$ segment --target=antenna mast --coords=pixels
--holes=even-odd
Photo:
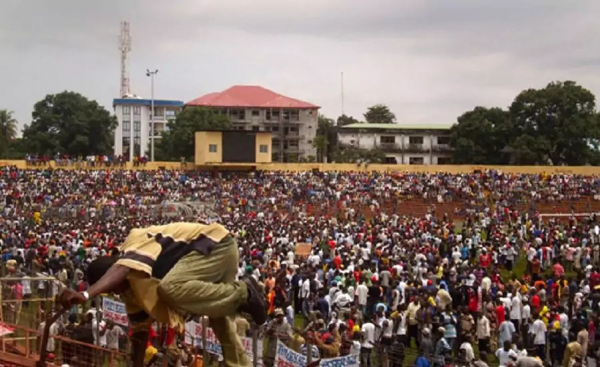
[[[121,24],[121,29],[120,36],[119,49],[121,53],[121,71],[120,92],[120,96],[123,97],[130,94],[129,64],[129,59],[128,54],[132,49],[130,31],[129,22],[123,21]]]

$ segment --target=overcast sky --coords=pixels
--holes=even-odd
[[[528,87],[541,87],[553,80],[573,79],[600,96],[600,0],[504,0],[500,1],[462,0],[121,0],[84,1],[78,0],[2,0],[0,7],[0,109],[13,110],[21,125],[29,123],[33,104],[48,94],[69,90],[79,92],[112,110],[111,100],[119,95],[120,61],[118,46],[119,24],[124,19],[130,21],[133,46],[130,59],[132,93],[150,98],[150,83],[144,72],[148,68],[160,69],[156,81],[156,98],[190,100],[210,92],[220,91],[237,84],[260,85],[282,94],[322,106],[321,113],[334,118],[342,112],[340,74],[345,74],[345,112],[360,119],[368,106],[378,103],[388,104],[401,123],[452,124],[461,113],[476,106],[507,106],[518,92]]]

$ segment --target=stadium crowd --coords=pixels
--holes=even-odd
[[[352,354],[359,356],[362,366],[400,366],[489,365],[531,367],[549,363],[553,366],[595,365],[600,352],[600,232],[595,217],[544,221],[538,212],[518,212],[514,204],[598,198],[600,177],[567,175],[514,175],[491,170],[469,174],[345,172],[231,172],[22,169],[7,167],[0,169],[0,238],[2,261],[10,273],[20,276],[28,270],[57,277],[63,283],[83,292],[87,287],[85,269],[97,257],[108,254],[118,256],[118,247],[132,229],[176,221],[219,221],[237,240],[240,255],[239,276],[252,275],[263,285],[270,319],[264,327],[265,340],[264,365],[273,366],[278,339],[297,352],[311,355],[314,360]],[[115,349],[126,332],[113,323],[95,322],[95,308],[83,317],[70,316],[67,325],[53,325],[50,331],[87,341]],[[400,205],[408,198],[430,201],[472,203],[466,216],[457,221],[452,213],[431,213],[421,216],[405,216],[383,210],[387,201]],[[217,214],[193,213],[193,219],[165,202],[210,202]],[[24,299],[36,291],[28,281],[11,284],[11,292]],[[240,316],[236,320],[239,335],[247,335],[250,325]],[[333,215],[311,216],[315,208],[332,208]],[[297,256],[298,244],[310,244],[307,256]],[[368,217],[360,207],[370,207]],[[16,310],[11,321],[19,323]],[[54,353],[54,344],[46,347]]]

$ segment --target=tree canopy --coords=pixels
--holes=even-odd
[[[352,124],[361,122],[351,116],[348,116],[344,114],[340,115],[342,116],[339,116],[336,123],[337,127],[341,127]]]
[[[453,162],[458,163],[543,165],[583,165],[598,162],[600,157],[598,146],[600,142],[600,119],[595,107],[595,96],[588,90],[571,81],[554,82],[541,89],[527,89],[518,94],[508,109],[478,107],[461,115],[451,130],[451,145],[453,149]]]
[[[17,136],[17,122],[12,115],[12,111],[4,110],[0,110],[0,157],[4,158],[8,158],[10,149],[15,140]]]
[[[35,104],[32,114],[32,121],[30,125],[26,125],[23,131],[23,145],[27,152],[52,156],[56,153],[62,153],[74,156],[96,154],[112,154],[113,134],[118,123],[115,117],[95,101],[90,100],[78,93],[65,91],[54,95],[48,95],[42,100]]]
[[[201,107],[187,107],[177,115],[176,119],[167,123],[168,130],[163,132],[160,142],[155,143],[155,156],[156,160],[177,161],[184,157],[189,160],[193,160],[194,154],[194,140],[195,132],[199,131],[222,130],[228,130],[232,129],[232,123],[228,116],[220,114],[210,109]]]
[[[365,121],[368,123],[378,123],[391,124],[396,122],[396,118],[394,114],[390,110],[388,106],[381,104],[376,104],[376,105],[369,107],[367,111],[364,115]]]

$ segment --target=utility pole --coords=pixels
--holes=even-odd
[[[154,76],[158,73],[158,69],[151,71],[147,69],[146,75],[151,78],[151,100],[150,121],[151,129],[150,129],[151,155],[150,160],[154,163],[155,145],[155,134],[154,111]]]
[[[344,72],[341,72],[341,110],[343,116],[345,114],[344,98]]]

